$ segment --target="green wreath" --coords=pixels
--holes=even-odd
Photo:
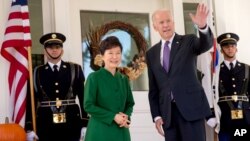
[[[107,23],[99,27],[90,29],[90,31],[87,35],[87,46],[90,52],[91,58],[90,66],[93,70],[97,70],[101,67],[102,63],[100,51],[100,45],[102,37],[111,30],[119,29],[120,30],[127,32],[134,40],[136,44],[139,53],[134,56],[132,61],[125,67],[119,67],[118,70],[128,76],[130,80],[134,80],[138,78],[146,67],[145,56],[146,49],[147,45],[146,41],[142,35],[135,27],[128,23],[120,22],[122,21],[113,21],[109,23]]]

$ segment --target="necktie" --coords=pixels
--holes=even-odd
[[[231,61],[230,65],[230,69],[231,71],[234,67],[233,63]]]
[[[53,66],[54,72],[54,73],[58,73],[58,66],[56,65]]]
[[[169,67],[169,63],[170,53],[170,49],[168,45],[169,43],[169,41],[166,41],[164,45],[163,56],[163,67],[168,73]]]

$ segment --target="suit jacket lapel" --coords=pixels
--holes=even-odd
[[[166,71],[165,70],[162,65],[161,56],[161,46],[162,42],[160,42],[162,41],[158,42],[154,48],[155,48],[154,51],[154,53],[153,53],[155,57],[154,62],[154,63],[157,67],[159,70],[160,71],[164,71],[164,75]]]
[[[155,54],[156,53],[155,55],[157,56],[155,62],[156,63],[158,63],[156,64],[162,66],[161,61],[161,46],[162,42],[160,41],[156,46]],[[163,66],[162,68],[164,69]]]
[[[169,65],[170,63],[169,70],[171,70],[171,67],[173,63],[173,61],[176,55],[180,48],[180,43],[181,43],[180,39],[181,41],[181,36],[180,36],[177,34],[176,34],[173,40],[171,48],[170,57],[170,61]]]

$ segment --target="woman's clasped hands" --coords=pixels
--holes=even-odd
[[[128,115],[125,114],[121,112],[119,112],[119,113],[115,115],[114,121],[120,126],[118,127],[122,127],[129,128],[130,121],[128,119]]]

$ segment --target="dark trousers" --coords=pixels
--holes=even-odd
[[[197,120],[193,121],[186,121],[182,116],[177,107],[175,103],[173,102],[171,105],[172,114],[171,117],[171,124],[169,128],[165,128],[163,127],[165,135],[165,141],[204,141],[206,140],[205,133],[205,126],[204,119]]]
[[[76,105],[69,105],[71,106],[67,106],[67,108],[65,112],[66,114],[66,123],[56,123],[58,124],[53,123],[53,114],[51,109],[49,108],[51,107],[42,107],[38,108],[37,117],[37,132],[39,139],[39,141],[79,141],[81,130],[81,129],[83,126],[81,119],[80,120],[79,107]]]

